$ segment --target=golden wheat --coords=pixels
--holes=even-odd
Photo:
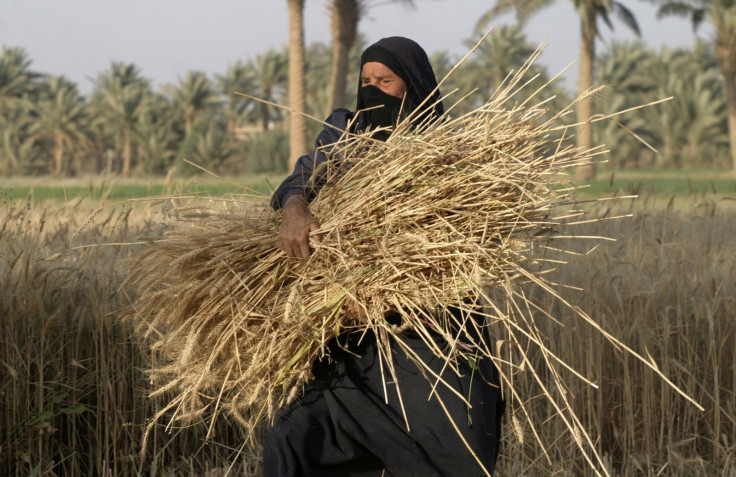
[[[577,317],[579,327],[588,328],[665,378],[653,360],[643,357],[608,332],[598,322],[560,295],[558,285],[545,278],[560,262],[543,257],[551,241],[575,234],[567,228],[585,223],[578,206],[570,205],[575,188],[567,183],[568,170],[590,163],[600,149],[580,150],[569,144],[561,119],[571,110],[547,111],[542,86],[533,89],[521,81],[531,61],[482,106],[458,118],[447,117],[415,127],[405,120],[385,143],[373,140],[369,133],[348,133],[329,151],[331,158],[320,172],[327,181],[310,207],[320,222],[321,243],[313,242],[314,254],[307,260],[289,260],[276,243],[280,217],[259,200],[236,195],[226,200],[186,201],[173,208],[176,219],[165,233],[147,238],[152,248],[135,263],[127,284],[134,284],[141,292],[134,313],[156,359],[148,374],[158,387],[153,396],[174,391],[175,397],[154,418],[168,417],[170,424],[229,415],[249,430],[270,419],[310,378],[311,363],[323,355],[328,342],[347,333],[374,332],[389,381],[392,371],[388,340],[396,340],[409,357],[413,351],[402,341],[402,329],[414,330],[447,365],[484,355],[498,363],[508,400],[520,408],[542,450],[541,438],[525,407],[529,400],[513,386],[518,374],[527,372],[549,407],[550,418],[557,419],[592,470],[606,475],[608,467],[575,410],[568,375],[592,387],[598,386],[576,368],[584,363],[567,362],[542,330],[544,322],[559,323],[553,312],[525,290],[528,283]],[[504,332],[508,351],[493,354],[494,345],[481,338],[489,327]],[[369,312],[365,320],[356,320],[342,312],[348,298]],[[397,309],[403,325],[400,329],[384,319],[384,310]],[[482,322],[460,318],[447,311],[450,305],[460,307],[462,317],[479,312]],[[422,363],[416,362],[439,387],[444,382]]]

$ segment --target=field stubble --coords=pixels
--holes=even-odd
[[[0,402],[0,472],[4,475],[223,475],[228,468],[236,475],[258,475],[258,450],[242,448],[245,432],[220,417],[209,440],[205,423],[179,428],[156,427],[143,460],[138,457],[146,425],[167,398],[147,399],[150,388],[144,373],[151,360],[138,344],[135,326],[119,318],[134,301],[136,290],[120,289],[129,266],[142,249],[137,238],[165,226],[167,218],[160,205],[104,208],[87,224],[91,208],[84,202],[65,205],[4,205],[0,214]],[[554,281],[583,288],[561,288],[562,297],[583,309],[607,330],[644,356],[651,356],[664,374],[705,408],[703,413],[627,353],[619,352],[599,334],[577,322],[571,312],[551,299],[545,306],[561,323],[542,330],[562,361],[569,362],[600,387],[596,390],[570,376],[564,377],[578,414],[604,455],[611,475],[736,475],[736,351],[736,202],[713,195],[665,201],[645,199],[595,206],[588,215],[602,218],[632,212],[632,218],[596,221],[575,227],[577,235],[611,237],[586,256],[557,252],[567,262],[555,272]],[[546,454],[510,408],[504,421],[504,443],[496,476],[590,474],[568,434],[547,419],[551,412],[533,382],[522,374],[514,385],[528,399]],[[585,254],[592,243],[577,239],[556,247]]]

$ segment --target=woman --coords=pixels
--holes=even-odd
[[[498,449],[503,402],[500,396],[497,371],[488,358],[474,364],[460,363],[461,376],[443,370],[443,361],[435,356],[419,337],[408,332],[402,338],[426,365],[469,401],[470,406],[443,385],[436,386],[437,395],[430,397],[434,381],[427,378],[396,344],[392,342],[392,357],[401,391],[401,400],[394,384],[384,382],[374,337],[347,337],[349,351],[331,345],[328,357],[314,365],[315,377],[295,404],[281,410],[267,436],[264,449],[264,477],[313,476],[457,476],[488,475],[493,472]],[[444,112],[434,73],[424,50],[411,40],[399,36],[381,40],[367,48],[361,58],[361,71],[356,114],[344,109],[333,111],[315,144],[319,149],[336,142],[351,122],[356,130],[373,130],[393,126],[405,115],[411,113],[415,124],[427,118],[439,118]],[[309,234],[320,226],[309,212],[308,205],[324,182],[323,176],[312,174],[327,158],[319,151],[299,158],[293,173],[279,186],[272,199],[272,207],[284,210],[278,241],[289,257],[306,258],[311,252],[308,243]],[[374,136],[385,141],[390,132],[381,129]]]

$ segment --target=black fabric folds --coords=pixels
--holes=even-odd
[[[407,96],[401,112],[413,112],[420,104],[422,112],[415,116],[414,124],[418,124],[429,115],[438,118],[445,114],[434,73],[426,53],[415,41],[402,37],[389,37],[380,40],[366,49],[361,58],[361,69],[366,62],[377,61],[387,66],[404,80],[407,87]],[[292,173],[281,184],[272,196],[271,205],[276,210],[281,208],[289,196],[299,194],[310,203],[324,182],[324,176],[316,172],[328,158],[323,148],[336,142],[350,123],[355,130],[364,130],[368,127],[376,128],[374,121],[383,121],[368,116],[363,111],[353,124],[354,113],[344,109],[337,109],[327,118],[325,128],[316,140],[315,149],[312,153],[300,157]],[[365,109],[372,102],[370,90],[361,94],[362,87],[358,89],[357,111]],[[377,139],[385,140],[389,134],[384,133],[382,138],[377,134]],[[388,104],[389,99],[378,104]]]
[[[354,113],[346,109],[338,108],[326,119],[323,129],[315,140],[314,151],[299,158],[292,173],[282,182],[272,196],[270,203],[273,208],[277,210],[282,208],[289,196],[296,194],[300,195],[308,202],[312,201],[326,180],[325,173],[325,165],[332,151],[332,147],[340,138],[354,118]]]
[[[370,125],[371,131],[381,127],[392,127],[396,125],[402,109],[402,99],[388,94],[384,92],[378,87],[372,85],[368,85],[360,88],[359,93],[359,97],[365,108],[376,108],[362,111],[361,115],[366,125]],[[374,133],[373,137],[385,141],[391,133],[387,130]]]
[[[392,382],[384,384],[385,377],[380,365],[375,336],[370,333],[364,336],[351,336],[346,350],[333,342],[330,347],[331,357],[315,364],[316,379],[308,385],[296,405],[282,410],[267,438],[264,450],[264,477],[457,477],[479,477],[487,475],[476,459],[492,474],[498,453],[504,403],[500,396],[498,372],[488,357],[478,361],[472,367],[467,363],[457,363],[462,375],[446,370],[444,362],[417,336],[410,335],[402,337],[415,354],[460,395],[468,399],[470,405],[440,383],[433,391],[433,383],[392,339],[391,352],[399,388]],[[467,449],[466,442],[474,450],[476,457]],[[407,430],[403,412],[411,425]]]
[[[406,330],[401,338],[411,351],[411,356],[392,338],[389,344],[396,382],[387,382],[388,376],[382,366],[376,338],[372,333],[343,334],[328,344],[326,356],[314,364],[314,379],[308,383],[293,404],[281,409],[267,435],[264,445],[263,477],[426,477],[485,476],[494,469],[500,443],[501,423],[504,405],[500,390],[498,372],[490,358],[455,363],[458,373],[451,372],[446,365],[418,335]],[[278,210],[291,194],[299,194],[309,203],[325,183],[324,166],[328,161],[339,162],[343,160],[332,147],[349,127],[356,131],[394,126],[401,115],[412,113],[414,127],[441,117],[444,111],[435,76],[425,51],[414,41],[401,37],[388,37],[370,46],[361,56],[361,69],[366,62],[378,62],[388,67],[403,80],[407,88],[405,98],[396,98],[371,85],[358,88],[357,114],[343,109],[334,110],[315,143],[316,152],[300,157],[293,172],[274,193],[271,205]],[[445,382],[434,389],[434,379],[413,360],[418,358]],[[475,319],[481,329],[483,317],[456,315],[458,322]],[[463,313],[459,307],[447,307],[451,314]],[[388,131],[375,136],[383,140],[388,137]],[[368,112],[364,109],[379,105],[385,106]],[[439,347],[450,345],[439,340]]]
[[[402,37],[388,37],[380,40],[367,48],[361,57],[361,69],[366,62],[378,62],[384,64],[400,77],[405,83],[407,87],[407,95],[403,109],[407,114],[414,111],[419,107],[420,111],[412,122],[417,125],[429,115],[438,118],[444,114],[444,108],[441,101],[441,96],[435,75],[426,53],[422,47],[412,40]],[[361,94],[363,87],[359,86],[357,106],[357,111],[364,110],[368,106]],[[372,125],[366,121],[365,125]]]

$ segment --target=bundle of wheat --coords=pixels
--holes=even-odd
[[[415,128],[409,121],[400,124],[386,142],[374,141],[369,133],[346,134],[332,150],[323,174],[327,181],[309,207],[321,224],[311,259],[288,259],[276,244],[280,217],[260,199],[247,197],[191,202],[175,207],[176,224],[160,235],[149,239],[151,246],[134,267],[130,280],[143,291],[134,308],[155,357],[150,374],[158,394],[175,391],[175,399],[157,415],[190,420],[225,412],[249,429],[269,418],[309,380],[311,366],[332,339],[351,332],[374,332],[381,350],[388,380],[392,370],[388,339],[402,343],[402,330],[410,328],[449,364],[483,355],[499,360],[488,341],[478,338],[490,323],[500,323],[512,338],[536,344],[548,367],[570,367],[557,361],[529,316],[536,313],[552,319],[519,292],[518,283],[531,280],[553,295],[555,287],[544,279],[547,266],[530,266],[564,221],[580,213],[576,211],[559,212],[573,190],[566,182],[568,169],[589,163],[598,150],[580,150],[568,144],[562,119],[572,108],[550,113],[540,96],[546,85],[521,96],[531,86],[521,83],[528,65],[500,87],[486,104],[459,118],[451,118],[452,110],[438,121]],[[573,435],[579,438],[582,430],[566,400],[564,382],[556,382],[544,391]],[[483,321],[464,319],[467,314],[442,313],[450,304],[485,317]],[[365,311],[360,320],[343,312],[347,299]],[[596,453],[585,432],[577,441],[587,457]],[[401,315],[400,326],[383,318],[387,309]],[[525,402],[508,386],[507,398]],[[530,366],[523,357],[516,367]],[[501,373],[508,384],[513,373]],[[441,386],[443,379],[427,374]]]

